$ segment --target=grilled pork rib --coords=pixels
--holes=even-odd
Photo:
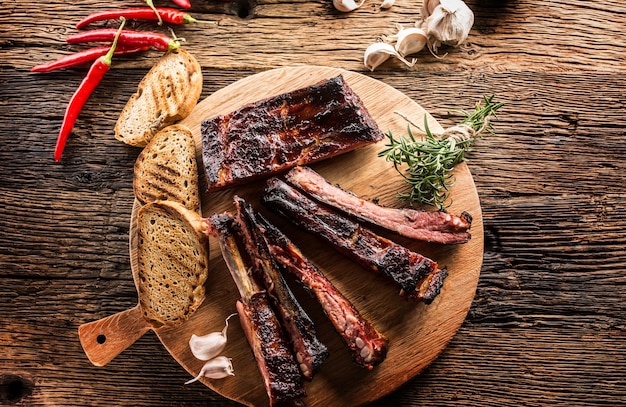
[[[364,318],[360,314],[351,302],[325,277],[321,271],[302,254],[298,247],[293,244],[283,233],[259,213],[257,217],[259,230],[263,234],[271,254],[281,266],[281,269],[291,274],[310,292],[314,295],[338,333],[351,352],[352,358],[355,364],[370,369],[384,360],[388,349],[388,339],[380,333]]]
[[[248,259],[244,259],[240,251],[232,214],[215,214],[209,219],[214,231],[218,237],[220,247],[226,264],[240,292],[241,298],[237,303],[237,308],[243,330],[251,347],[265,386],[271,406],[293,405],[302,406],[301,398],[306,395],[301,373],[296,360],[290,348],[281,326],[272,308],[267,294],[247,272],[247,265]]]
[[[358,96],[352,91],[341,75],[307,87],[246,105],[228,114],[205,120],[201,123],[203,164],[209,193],[214,190],[286,169],[296,165],[309,163],[350,151],[365,144],[380,141],[384,136]]]
[[[308,167],[299,166],[292,169],[286,176],[287,181],[294,186],[302,190],[320,202],[365,222],[391,230],[403,236],[423,241],[451,244],[452,243],[466,243],[472,237],[468,231],[471,225],[472,218],[469,213],[463,212],[459,217],[442,211],[427,211],[408,208],[400,209],[382,207],[373,202],[361,198],[351,193],[331,184],[319,174]]]
[[[365,268],[388,277],[402,288],[399,294],[416,301],[431,302],[439,292],[447,273],[445,268],[440,269],[436,262],[378,235],[354,221],[336,212],[317,203],[286,183],[276,178],[268,180],[268,185],[261,201],[272,210],[285,217],[298,226],[322,238],[341,253],[355,261]]]
[[[255,263],[260,274],[257,278],[262,284],[268,293],[273,306],[288,336],[302,373],[305,379],[310,380],[329,356],[328,348],[317,338],[314,323],[302,308],[281,275],[275,260],[271,256],[270,251],[257,223],[257,216],[251,206],[246,203],[242,198],[235,196],[235,205],[237,209],[236,218],[241,229],[245,247]]]

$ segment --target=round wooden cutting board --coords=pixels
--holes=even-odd
[[[265,184],[264,180],[202,196],[203,216],[234,209],[232,198],[236,194],[244,198],[282,230],[324,273],[336,286],[377,329],[390,339],[388,358],[370,372],[353,364],[347,349],[317,303],[298,284],[292,284],[294,292],[315,323],[318,335],[330,350],[330,356],[312,381],[306,384],[307,396],[304,400],[308,406],[356,406],[375,400],[394,390],[419,373],[439,355],[464,321],[474,296],[483,259],[483,228],[480,204],[471,174],[464,163],[455,170],[456,182],[451,190],[453,203],[448,211],[457,214],[467,210],[473,217],[472,238],[467,244],[448,246],[416,242],[380,231],[384,236],[432,258],[447,268],[449,274],[439,295],[431,305],[411,303],[399,296],[399,290],[391,283],[341,256],[315,236],[307,234],[268,212],[258,201]],[[219,90],[199,103],[191,115],[182,122],[192,130],[196,141],[198,162],[201,166],[201,148],[200,124],[202,120],[221,114],[226,114],[247,103],[303,87],[340,74],[361,99],[384,133],[392,131],[394,135],[406,135],[407,123],[397,112],[404,114],[415,123],[423,123],[425,110],[396,89],[365,75],[334,68],[304,66],[276,69],[250,76]],[[235,311],[238,292],[222,259],[217,240],[211,239],[209,277],[206,284],[207,296],[203,304],[189,320],[179,327],[156,329],[156,333],[168,351],[192,376],[196,376],[205,362],[194,359],[187,344],[192,334],[202,335],[223,329],[225,317]],[[386,145],[384,141],[310,166],[330,181],[367,199],[375,199],[382,205],[394,207],[407,206],[396,198],[399,191],[407,191],[406,184],[390,163],[376,155]],[[251,406],[269,406],[260,374],[237,318],[233,318],[228,329],[228,343],[222,355],[232,358],[235,376],[219,380],[202,379],[203,383],[223,396]],[[433,131],[441,130],[440,125],[430,116],[429,125]]]

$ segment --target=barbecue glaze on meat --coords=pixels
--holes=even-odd
[[[388,339],[375,329],[373,325],[361,315],[351,302],[328,280],[318,268],[305,257],[299,249],[277,228],[259,213],[257,217],[259,228],[265,239],[271,254],[281,266],[282,270],[294,276],[316,299],[350,351],[354,363],[370,370],[385,359],[389,347]]]
[[[358,96],[351,90],[341,75],[310,86],[246,105],[230,113],[205,120],[201,123],[202,143],[202,154],[208,192],[231,185],[245,182],[251,179],[284,170],[294,166],[313,162],[347,152],[364,145],[382,140],[384,136]]]
[[[300,305],[280,273],[278,264],[272,256],[257,222],[257,215],[252,208],[241,198],[237,196],[234,198],[237,211],[236,219],[241,230],[245,248],[257,267],[253,268],[257,272],[256,279],[261,282],[268,294],[274,309],[288,337],[302,373],[305,379],[310,380],[330,354],[327,348],[317,337],[314,324],[305,311]]]
[[[230,213],[211,215],[210,220],[213,231],[217,235],[224,260],[236,284],[241,296],[236,305],[243,330],[251,347],[265,386],[271,406],[296,405],[303,405],[301,398],[306,395],[301,372],[278,320],[271,306],[269,296],[248,274],[247,269],[251,261],[243,256],[239,248],[241,244],[234,225],[234,218]]]
[[[445,268],[440,269],[436,262],[374,233],[370,230],[330,209],[319,204],[286,183],[276,178],[268,179],[268,185],[262,198],[262,202],[273,211],[283,216],[298,226],[322,238],[338,251],[367,269],[386,276],[396,283],[401,289],[400,294],[414,300],[429,303],[437,296],[447,274]]]
[[[362,221],[391,230],[403,236],[423,241],[450,244],[467,242],[471,237],[469,230],[472,219],[471,215],[464,211],[459,217],[443,211],[428,211],[409,208],[398,209],[383,207],[373,202],[361,198],[351,193],[331,184],[319,174],[308,167],[299,166],[294,168],[286,175],[286,179],[289,183],[305,192],[321,203],[331,206],[338,210]]]
[[[262,375],[271,406],[279,406],[292,405],[297,406],[304,405],[300,399],[306,395],[303,384],[301,383],[302,377],[294,358],[285,340],[276,340],[284,333],[272,309],[266,293],[259,293],[251,297],[247,302],[239,301],[235,304],[240,318],[241,326],[252,349],[259,368]]]

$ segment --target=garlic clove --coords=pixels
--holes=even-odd
[[[339,11],[344,12],[350,12],[355,10],[362,6],[365,0],[361,0],[361,2],[357,4],[355,0],[333,0],[333,4],[335,8]]]
[[[393,46],[387,43],[378,42],[372,44],[365,50],[364,57],[364,64],[371,72],[391,57],[397,55],[397,52]]]
[[[222,352],[226,345],[226,338],[219,332],[214,332],[203,336],[198,336],[194,334],[190,337],[189,345],[192,353],[197,359],[205,361],[210,359]]]
[[[206,377],[210,379],[219,379],[224,378],[230,376],[234,376],[234,370],[232,364],[232,359],[228,358],[224,356],[219,356],[212,359],[205,363],[200,372],[196,377],[184,383],[186,385],[198,381],[201,377]]]
[[[422,50],[427,45],[427,35],[425,31],[420,28],[413,27],[409,28],[403,29],[396,34],[396,40],[395,49],[399,55],[404,56],[416,53]]]
[[[424,20],[428,18],[433,12],[436,7],[440,4],[440,0],[424,0],[422,5],[421,10],[422,19]]]
[[[391,8],[394,5],[395,1],[396,0],[383,0],[383,1],[380,6],[381,9],[387,9]]]
[[[415,58],[410,62],[397,52],[392,45],[384,42],[378,42],[370,45],[366,50],[364,54],[364,65],[372,71],[375,69],[391,57],[394,57],[402,62],[411,68],[416,62]]]
[[[190,350],[195,357],[200,360],[210,360],[222,352],[226,345],[227,341],[227,335],[228,321],[234,314],[230,314],[225,321],[225,326],[221,332],[213,332],[202,336],[192,335],[189,341]]]

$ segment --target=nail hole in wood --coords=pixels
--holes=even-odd
[[[101,334],[97,336],[96,340],[98,344],[104,344],[106,341],[106,336],[103,334]]]

